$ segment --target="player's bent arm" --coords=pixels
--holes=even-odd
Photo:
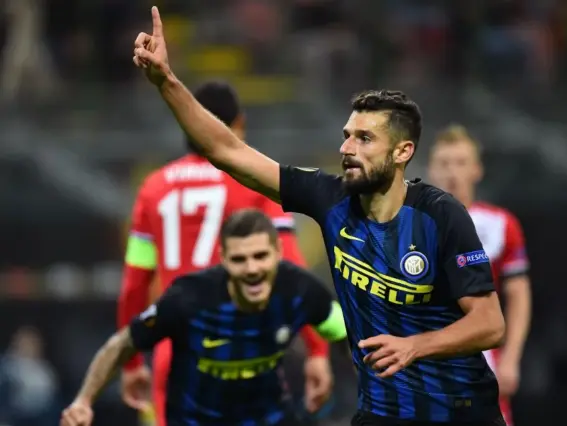
[[[346,339],[347,333],[342,310],[338,302],[333,300],[331,303],[330,311],[328,317],[322,322],[314,326],[315,329],[321,337],[330,342],[334,342]]]
[[[160,87],[160,93],[175,116],[178,122],[185,132],[192,140],[202,155],[218,168],[227,172],[242,184],[269,197],[279,203],[279,164],[273,160],[247,145],[234,134],[229,128],[203,107],[200,104],[178,78],[171,71]]]
[[[527,274],[523,274],[505,278],[503,285],[503,290],[506,297],[506,301],[505,316],[507,325],[506,330],[505,342],[501,358],[505,358],[511,362],[519,363],[522,356],[524,345],[529,331],[531,319],[531,287],[530,280]]]
[[[332,342],[344,339],[347,335],[347,333],[342,310],[339,304],[333,297],[330,291],[326,288],[325,284],[310,272],[298,268],[297,273],[296,280],[301,282],[304,288],[303,301],[304,308],[306,315],[306,323],[312,325],[317,332],[325,339]]]
[[[457,301],[464,315],[459,320],[440,330],[413,336],[417,358],[435,356],[450,356],[477,353],[500,345],[504,336],[505,324],[500,304],[494,287],[489,260],[480,241],[471,218],[466,209],[451,196],[444,194],[431,205],[440,232],[441,256],[448,293],[453,300]]]
[[[137,351],[133,344],[129,327],[125,327],[112,336],[96,354],[89,367],[81,388],[76,398],[77,399],[91,406],[95,399],[113,377],[119,368],[134,355]]]
[[[502,343],[505,332],[505,324],[499,300],[495,291],[483,294],[463,297],[458,302],[465,315],[461,319],[442,329],[417,335],[411,337],[414,342],[414,348],[416,352],[416,358],[439,357],[447,357],[472,354],[496,347]]]

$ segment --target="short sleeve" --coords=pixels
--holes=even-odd
[[[317,332],[324,338],[329,341],[333,341],[340,340],[346,337],[346,328],[340,306],[325,285],[316,278],[310,274],[306,273],[305,279],[306,291],[304,295],[304,305],[307,312],[307,322],[314,327]]]
[[[151,350],[157,343],[166,338],[171,338],[177,335],[192,313],[194,305],[187,296],[185,289],[186,285],[174,282],[172,285],[158,301],[132,320],[130,324],[130,331],[135,349],[142,351]]]
[[[527,255],[525,244],[525,240],[522,228],[517,218],[508,212],[506,220],[506,235],[505,246],[502,261],[501,277],[509,277],[524,274],[529,270],[529,261]]]
[[[155,238],[149,217],[149,205],[146,193],[146,185],[144,185],[138,194],[136,200],[133,210],[125,257],[126,264],[135,267],[151,270],[155,269],[157,265],[157,251],[155,245]]]
[[[488,256],[485,252],[477,234],[473,221],[464,207],[451,196],[446,195],[439,200],[441,215],[438,225],[441,229],[440,245],[441,249],[441,259],[449,284],[452,298],[459,299],[466,296],[470,296],[495,290]]]
[[[280,166],[280,195],[283,211],[301,213],[307,215],[314,219],[321,225],[324,221],[327,213],[330,208],[341,200],[345,196],[342,186],[342,182],[341,177],[327,174],[318,169],[287,166]]]

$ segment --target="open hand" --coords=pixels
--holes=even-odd
[[[520,367],[518,362],[510,359],[504,354],[499,361],[496,368],[496,374],[501,396],[510,397],[514,395],[518,389],[520,381]]]
[[[163,31],[163,27],[158,8],[154,6],[151,10],[153,27],[152,36],[143,32],[138,35],[134,43],[134,54],[133,61],[136,66],[144,70],[148,79],[155,85],[160,86],[163,82],[170,71],[167,49]]]
[[[306,359],[304,368],[305,378],[305,405],[308,412],[313,413],[317,412],[327,401],[331,394],[333,386],[333,376],[329,359],[321,356],[314,356]]]
[[[75,400],[68,408],[66,408],[63,412],[61,417],[60,426],[90,426],[92,422],[93,418],[93,412],[90,404],[88,404],[79,400]]]
[[[378,376],[383,378],[392,376],[404,368],[410,365],[416,358],[416,353],[413,340],[409,338],[398,337],[384,334],[359,341],[359,347],[363,349],[373,349],[363,359],[364,363],[379,371]]]
[[[136,369],[131,371],[123,371],[121,379],[121,394],[124,403],[130,407],[140,411],[144,411],[151,407],[151,374],[148,368],[144,364]]]

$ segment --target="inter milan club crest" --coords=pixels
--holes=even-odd
[[[415,250],[416,246],[412,244],[409,248],[411,250],[405,254],[401,260],[400,265],[401,272],[407,277],[414,280],[419,279],[426,275],[429,269],[429,262],[427,258],[424,254],[420,252]]]
[[[290,339],[291,335],[291,331],[289,327],[287,326],[282,326],[276,331],[275,336],[275,340],[278,344],[282,345],[287,343]]]

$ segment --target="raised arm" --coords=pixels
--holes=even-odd
[[[213,115],[200,105],[191,93],[174,74],[169,65],[166,44],[163,31],[163,27],[157,7],[152,7],[153,34],[140,33],[135,41],[133,62],[139,67],[144,69],[149,80],[158,87],[160,93],[174,114],[178,122],[186,134],[190,136],[202,155],[217,167],[227,172],[244,185],[267,196],[276,202],[280,202],[279,193],[279,164],[273,160],[252,148],[236,137],[232,131]]]

